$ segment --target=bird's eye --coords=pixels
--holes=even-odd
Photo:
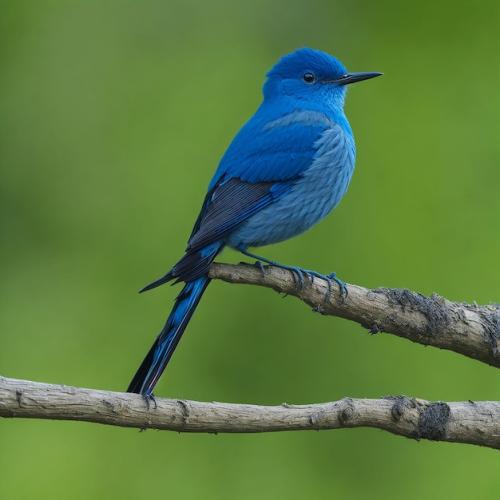
[[[310,72],[308,72],[303,75],[303,79],[305,83],[311,84],[315,82],[316,80],[316,78],[314,74]]]

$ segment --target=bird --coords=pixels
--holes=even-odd
[[[298,286],[303,286],[304,277],[326,279],[330,290],[332,281],[337,283],[342,293],[346,293],[345,283],[334,274],[325,275],[295,266],[284,265],[253,253],[248,249],[277,243],[301,234],[322,219],[336,207],[347,191],[355,166],[355,145],[353,133],[344,111],[347,85],[380,76],[379,72],[349,72],[337,58],[321,50],[304,47],[283,56],[268,72],[263,87],[263,100],[253,116],[240,129],[222,157],[209,186],[198,217],[191,232],[184,255],[166,274],[143,288],[141,293],[169,282],[184,283],[167,320],[129,385],[127,392],[140,394],[148,401],[155,401],[153,391],[210,281],[209,266],[225,247],[229,247],[257,261],[259,267],[266,263],[291,271]]]

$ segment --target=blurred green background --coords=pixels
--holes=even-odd
[[[474,5],[450,0],[439,2],[288,0],[241,2],[219,1],[0,1],[0,114],[1,168],[0,201],[2,278],[0,282],[0,373],[5,376],[123,391],[164,320],[176,291],[167,287],[141,297],[135,291],[164,272],[180,256],[214,168],[234,133],[260,102],[263,75],[280,55],[304,44],[337,54],[351,70],[383,70],[385,77],[351,88],[346,109],[359,144],[357,168],[348,196],[333,215],[305,235],[261,252],[269,257],[322,271],[336,271],[347,281],[370,286],[403,286],[427,293],[437,292],[456,301],[500,302],[499,276],[500,88],[500,4],[493,0]],[[499,453],[467,445],[411,441],[372,429],[251,435],[185,435],[62,422],[6,420],[0,422],[0,499],[117,498],[234,499],[431,498],[498,499],[500,483]],[[499,378],[494,369],[460,356],[384,335],[370,336],[359,325],[314,314],[297,301],[263,289],[215,282],[209,289],[156,392],[158,396],[265,404],[320,402],[348,396],[369,398],[399,393],[437,400],[500,399]],[[240,261],[240,256],[227,250],[221,260]]]

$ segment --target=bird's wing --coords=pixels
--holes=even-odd
[[[291,183],[287,182],[281,183],[249,183],[236,178],[232,178],[218,185],[205,204],[193,233],[188,243],[187,252],[193,252],[222,238],[232,230],[252,215],[270,204],[278,197],[291,187]]]
[[[211,183],[201,211],[193,229],[188,245],[187,252],[195,251],[222,238],[251,216],[269,205],[286,192],[313,162],[319,146],[318,141],[325,130],[332,128],[333,124],[321,113],[309,111],[295,111],[272,120],[252,120],[239,132],[225,154]]]

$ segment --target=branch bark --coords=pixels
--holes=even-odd
[[[341,297],[337,286],[333,285],[331,296],[327,297],[328,286],[325,280],[314,278],[313,282],[307,279],[302,289],[298,289],[291,272],[272,266],[266,266],[263,273],[257,266],[245,264],[233,265],[214,263],[210,270],[210,277],[228,282],[257,285],[273,289],[277,292],[295,296],[322,314],[336,316],[355,321],[373,333],[386,332],[408,339],[414,342],[453,351],[496,367],[500,367],[500,305],[479,306],[474,304],[452,302],[435,294],[430,297],[405,289],[389,288],[368,289],[357,285],[347,285],[348,293],[347,298]]]
[[[293,430],[318,430],[359,427],[370,427],[382,429],[408,438],[467,443],[500,449],[500,402],[455,402],[451,403],[435,402],[401,396],[378,399],[361,399],[345,398],[338,401],[320,404],[264,406],[166,399],[157,399],[157,407],[148,408],[143,398],[135,394],[102,391],[12,379],[0,377],[0,417],[34,418],[60,420],[73,420],[144,429],[150,428],[180,432],[217,433],[250,433]]]

